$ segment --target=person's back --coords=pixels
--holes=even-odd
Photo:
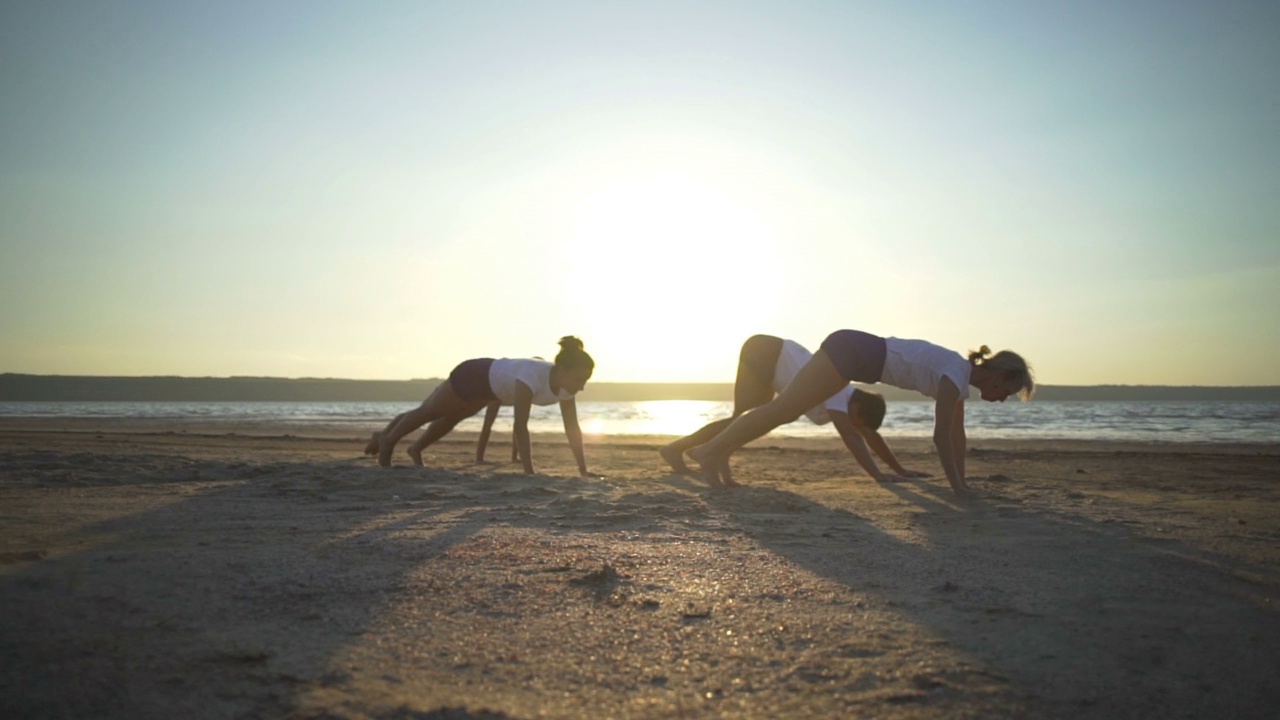
[[[942,377],[949,377],[964,398],[969,396],[969,383],[972,364],[958,353],[944,347],[922,340],[889,337],[885,339],[886,357],[880,381],[901,388],[917,391],[931,398],[936,398]]]
[[[533,394],[532,401],[533,405],[550,405],[563,400],[571,399],[573,395],[562,391],[558,394],[552,391],[550,384],[550,376],[553,363],[538,359],[516,358],[500,358],[494,360],[489,372],[489,382],[493,393],[502,404],[511,405],[515,404],[517,382],[522,383],[528,387]]]

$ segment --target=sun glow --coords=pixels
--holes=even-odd
[[[693,432],[709,422],[718,418],[715,414],[716,410],[726,409],[723,403],[704,401],[666,400],[639,403],[641,412],[646,416],[643,426],[643,434],[670,435],[685,435]]]
[[[663,400],[626,403],[627,417],[619,417],[606,414],[581,418],[581,428],[587,436],[600,436],[621,434],[658,435],[679,436],[689,434],[711,421],[728,416],[732,408],[728,403],[708,401]]]
[[[780,266],[784,259],[769,223],[743,199],[724,189],[687,174],[671,172],[618,179],[585,196],[566,250],[566,266],[572,268],[578,292],[588,291],[581,300],[587,327],[583,331],[602,367],[610,367],[609,378],[636,381],[731,381],[740,343],[750,335],[768,329],[786,274]]]

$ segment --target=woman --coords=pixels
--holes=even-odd
[[[594,361],[584,350],[582,340],[567,335],[559,341],[561,350],[553,363],[538,359],[480,358],[461,362],[419,407],[394,418],[383,431],[374,433],[365,451],[376,448],[379,465],[390,466],[393,449],[401,438],[425,424],[430,423],[423,435],[408,451],[415,464],[422,465],[421,453],[424,449],[447,434],[460,422],[495,402],[514,406],[514,432],[515,444],[526,474],[534,474],[530,451],[530,439],[527,425],[532,404],[548,405],[559,401],[566,435],[582,476],[591,476],[586,467],[581,433],[576,414],[575,394],[582,390],[594,370]]]
[[[809,351],[794,341],[767,335],[754,335],[741,348],[734,390],[734,409],[731,417],[712,422],[692,434],[674,441],[661,449],[660,454],[676,472],[689,473],[682,454],[706,443],[718,435],[738,417],[747,411],[767,403],[790,384],[798,372],[813,356]],[[824,401],[804,411],[804,415],[816,425],[832,423],[859,465],[877,482],[889,482],[901,479],[881,472],[868,450],[868,445],[901,477],[928,477],[927,473],[908,470],[901,465],[878,431],[885,413],[885,404],[882,395],[857,389],[847,384]],[[735,485],[726,458],[718,469],[720,481],[727,485]]]
[[[1034,380],[1028,364],[1017,354],[1006,350],[991,356],[986,346],[969,354],[968,360],[953,351],[922,340],[885,338],[854,330],[839,330],[828,336],[810,360],[798,372],[793,381],[772,401],[738,417],[721,433],[701,447],[688,452],[699,463],[704,479],[713,487],[723,486],[720,475],[732,452],[778,426],[793,421],[808,408],[824,401],[850,382],[883,383],[918,391],[936,400],[933,438],[944,472],[953,491],[961,497],[973,494],[965,481],[964,457],[965,453],[964,404],[970,385],[978,388],[984,401],[1001,402],[1016,393],[1025,401],[1034,393]]]

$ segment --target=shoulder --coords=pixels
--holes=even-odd
[[[546,380],[553,365],[553,363],[544,360],[528,358],[530,359],[518,359],[512,360],[514,371],[518,377],[523,379],[536,380],[541,382]]]

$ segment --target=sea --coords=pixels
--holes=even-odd
[[[966,407],[966,430],[970,439],[1100,440],[1175,443],[1280,443],[1280,402],[1202,401],[1047,401],[992,403],[971,400]],[[361,434],[382,427],[390,418],[415,406],[412,402],[108,402],[62,402],[0,402],[0,418],[120,418],[159,422],[169,427],[226,425],[228,432],[250,432],[256,427],[290,426],[290,432],[349,430]],[[592,436],[684,435],[733,412],[731,402],[679,400],[620,402],[579,402],[578,415],[583,432]],[[888,438],[932,437],[933,405],[930,401],[891,401],[881,433]],[[558,406],[533,407],[529,429],[535,433],[558,433],[564,430]],[[800,438],[836,436],[831,425],[817,426],[804,419],[773,430],[773,435]],[[504,406],[494,426],[495,434],[511,431],[513,409]],[[458,431],[475,431],[481,428],[482,413],[458,425]]]

